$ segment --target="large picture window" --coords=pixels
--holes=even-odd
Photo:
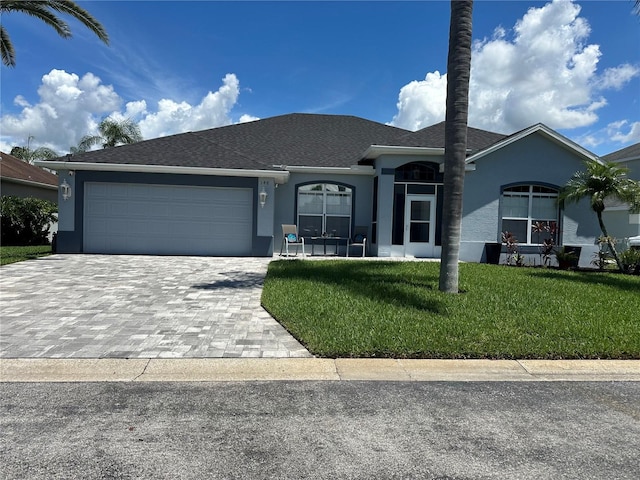
[[[327,183],[317,183],[298,187],[297,221],[299,233],[303,236],[320,236],[325,235],[341,237],[350,237],[352,202],[352,189],[343,185]]]
[[[501,219],[501,232],[511,232],[521,244],[541,244],[550,237],[557,245],[559,211],[558,204],[558,190],[550,187],[535,185],[520,185],[504,188],[502,196]]]

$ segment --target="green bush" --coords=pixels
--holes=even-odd
[[[49,243],[48,236],[51,223],[56,221],[57,206],[49,201],[31,197],[24,198],[12,196],[2,196],[0,200],[0,244],[5,245],[27,246],[32,245],[45,245]]]
[[[640,249],[628,249],[620,254],[620,259],[626,273],[640,275]]]

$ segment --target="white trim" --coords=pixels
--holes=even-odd
[[[34,161],[35,165],[49,168],[55,170],[73,170],[100,171],[150,173],[180,174],[195,175],[218,176],[252,177],[273,178],[276,183],[286,183],[289,177],[289,173],[287,172],[264,170],[251,170],[177,166],[144,165],[130,164],[92,163],[61,161],[40,161]]]
[[[375,144],[368,147],[365,151],[362,156],[363,159],[375,159],[384,154],[410,155],[435,156],[439,156],[444,155],[444,148],[422,147],[389,146],[383,145],[375,145]]]
[[[588,160],[593,160],[602,163],[598,156],[587,150],[543,124],[539,123],[530,127],[499,142],[467,158],[465,162],[470,163],[475,161],[521,139],[534,133],[539,132],[545,135],[557,143],[566,148],[572,150]]]
[[[19,179],[8,177],[2,177],[2,181],[36,187],[44,188],[52,190],[57,190],[59,186],[37,182],[27,180]]]
[[[320,174],[359,175],[372,176],[376,173],[372,166],[364,166],[356,165],[349,167],[319,167],[297,166],[274,165],[274,168],[281,168],[288,172],[297,173]]]
[[[465,172],[471,171],[475,171],[476,169],[476,164],[465,164]],[[442,162],[439,166],[439,172],[442,173],[444,172],[445,168],[445,164],[443,163]]]

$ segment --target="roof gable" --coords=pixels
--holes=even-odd
[[[508,136],[494,144],[468,157],[465,162],[469,163],[474,162],[506,146],[514,143],[532,134],[540,134],[544,136],[564,148],[572,151],[577,155],[586,160],[599,160],[596,155],[543,124],[539,123]]]

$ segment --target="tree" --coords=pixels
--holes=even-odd
[[[93,146],[100,145],[104,148],[114,147],[118,145],[130,144],[138,142],[143,140],[139,127],[132,119],[125,119],[120,121],[107,117],[101,121],[98,127],[99,135],[85,135],[81,140],[77,147],[71,148],[71,153],[80,153],[88,151]]]
[[[40,147],[32,150],[30,146],[31,141],[34,137],[29,135],[26,146],[14,146],[9,153],[13,156],[31,164],[36,160],[47,160],[59,157],[59,154],[53,150],[47,147]]]
[[[452,0],[447,68],[447,89],[445,131],[445,158],[444,177],[442,249],[440,271],[439,290],[449,293],[458,293],[458,268],[462,215],[462,207],[465,167],[467,137],[468,97],[471,60],[472,24],[472,0]]]
[[[59,35],[64,38],[70,38],[72,34],[69,25],[57,16],[56,13],[66,14],[75,18],[96,34],[105,44],[109,43],[108,36],[103,26],[85,10],[72,1],[66,0],[43,0],[35,1],[13,0],[3,0],[0,4],[0,15],[15,12],[25,13],[41,20],[46,24],[54,28]],[[9,35],[4,26],[0,25],[0,51],[4,66],[15,67],[15,51]]]
[[[602,234],[620,270],[623,271],[623,265],[617,252],[612,238],[610,237],[603,221],[602,214],[606,207],[605,199],[615,200],[629,204],[631,212],[640,212],[640,182],[627,178],[628,169],[613,162],[602,162],[590,159],[586,164],[586,170],[576,172],[561,191],[559,197],[559,201],[577,202],[584,198],[588,198],[592,209],[596,214]]]

